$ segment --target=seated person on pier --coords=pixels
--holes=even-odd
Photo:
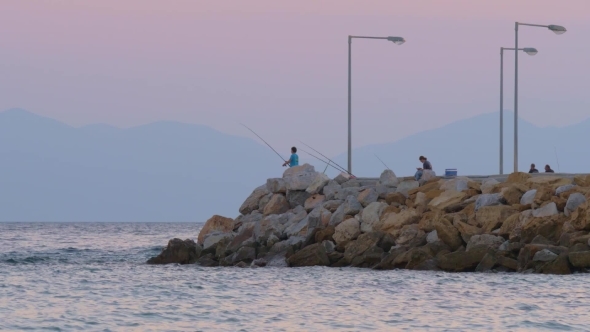
[[[538,173],[540,172],[536,169],[535,164],[531,164],[531,166],[529,172],[530,173]]]
[[[551,169],[550,165],[547,164],[545,167],[545,173],[555,173],[554,170]]]
[[[419,160],[423,163],[423,167],[421,168],[417,168],[417,172],[415,173],[415,177],[416,181],[419,181],[423,174],[423,171],[426,170],[432,170],[432,166],[430,162],[428,161],[426,157],[420,155]]]

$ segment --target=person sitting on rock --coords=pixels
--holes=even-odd
[[[298,155],[295,153],[297,152],[297,148],[296,147],[292,147],[291,149],[291,153],[292,153],[289,159],[290,160],[284,161],[286,162],[282,165],[283,167],[289,165],[289,167],[298,166],[298,160],[299,162]]]
[[[545,167],[545,173],[555,173],[554,170],[551,169],[550,165],[547,164]]]
[[[426,170],[432,170],[432,166],[430,162],[428,161],[426,157],[422,156],[420,156],[419,159],[422,164],[423,162],[423,167],[421,168],[417,168],[417,172],[415,173],[415,177],[416,181],[419,181],[423,174],[423,171]]]
[[[536,168],[535,164],[533,164],[535,163],[531,164],[530,168],[529,173],[539,173],[539,172]]]

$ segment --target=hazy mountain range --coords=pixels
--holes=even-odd
[[[280,159],[258,140],[224,134],[205,126],[170,122],[161,122],[125,129],[104,125],[91,125],[77,128],[19,109],[0,112],[0,152],[2,159],[0,178],[0,221],[203,221],[213,214],[235,217],[240,204],[255,187],[265,182],[266,178],[281,176]],[[391,143],[372,145],[353,150],[353,173],[358,176],[378,176],[384,167],[373,154],[379,155],[398,175],[411,175],[418,165],[418,155],[426,155],[440,174],[446,168],[457,168],[460,174],[483,174],[498,173],[498,113],[490,113],[464,120]],[[539,128],[520,120],[520,168],[526,171],[531,162],[537,163],[539,170],[548,162],[557,170],[554,146],[557,150],[561,172],[588,172],[590,168],[590,149],[587,144],[590,121],[563,128]],[[507,111],[505,127],[505,172],[512,172],[512,114]],[[311,162],[321,172],[326,166],[303,153],[299,153],[301,162]],[[346,153],[333,159],[346,168]],[[357,127],[356,132],[370,129]],[[329,169],[328,174],[335,175],[335,170]],[[254,129],[263,129],[264,123]]]

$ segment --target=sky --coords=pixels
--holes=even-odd
[[[519,55],[519,116],[539,126],[563,126],[587,119],[590,106],[589,84],[590,32],[590,3],[586,0],[551,1],[545,0],[363,0],[240,1],[158,0],[51,0],[37,1],[3,0],[0,6],[0,58],[0,110],[18,107],[77,126],[98,123],[127,127],[163,120],[203,124],[230,134],[252,137],[238,122],[246,123],[277,149],[286,152],[301,140],[329,156],[345,152],[347,147],[347,35],[402,36],[407,42],[401,46],[382,40],[352,40],[352,79],[353,147],[392,141],[462,119],[499,110],[499,87],[500,47],[514,47],[514,22],[564,25],[569,32],[558,36],[544,28],[520,27],[520,47],[535,47],[540,51],[535,57]],[[505,52],[505,109],[513,109],[514,53]]]

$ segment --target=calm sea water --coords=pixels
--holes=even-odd
[[[375,330],[386,331],[409,330],[590,330],[590,275],[552,276],[510,274],[453,274],[434,272],[385,271],[345,268],[203,268],[196,265],[147,266],[144,261],[158,253],[171,237],[196,238],[201,225],[188,223],[0,223],[0,330],[111,331],[348,331]]]

